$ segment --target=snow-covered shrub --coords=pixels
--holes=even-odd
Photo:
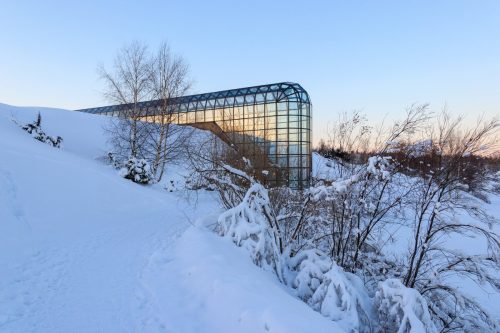
[[[60,136],[53,137],[48,135],[41,129],[41,125],[42,119],[40,113],[38,113],[37,120],[32,123],[29,123],[22,126],[22,129],[29,133],[35,139],[42,142],[52,145],[53,147],[60,148],[61,144],[63,140]]]
[[[220,235],[230,239],[238,246],[244,248],[249,252],[252,259],[255,264],[266,269],[270,269],[280,275],[279,259],[280,253],[276,244],[275,235],[271,226],[272,220],[272,214],[269,205],[269,199],[267,191],[262,185],[255,183],[250,188],[240,204],[220,215],[215,231]]]
[[[348,331],[363,332],[371,332],[371,322],[370,318],[371,310],[371,304],[368,295],[360,278],[351,273],[345,272],[336,264],[332,262],[332,267],[324,275],[323,281],[318,288],[309,302],[312,306],[316,310],[340,324]]]
[[[141,184],[147,184],[151,183],[153,179],[150,167],[148,163],[143,159],[139,159],[131,157],[125,162],[119,172],[120,175],[125,178],[131,180],[136,183]]]
[[[309,215],[308,220],[318,220],[322,223],[315,223],[316,229],[313,238],[314,246],[329,254],[336,263],[347,271],[354,272],[363,267],[362,258],[376,252],[380,252],[379,244],[384,243],[385,239],[381,239],[380,235],[387,237],[386,227],[388,223],[394,222],[394,215],[400,207],[401,198],[404,194],[398,183],[399,179],[393,177],[396,170],[393,159],[386,156],[377,155],[369,158],[366,164],[337,166],[341,170],[334,179],[319,179],[306,193],[309,197]],[[321,225],[323,230],[318,230]]]
[[[281,281],[296,291],[296,295],[321,314],[337,322],[349,332],[370,332],[373,324],[372,310],[370,300],[361,280],[353,274],[346,272],[332,261],[329,257],[318,250],[311,249],[301,251],[290,257],[290,247],[281,254],[276,239],[276,231],[273,226],[276,220],[273,215],[267,190],[260,183],[254,183],[247,192],[244,198],[240,204],[220,215],[215,230],[218,234],[229,239],[238,246],[246,249],[255,264],[275,273]]]
[[[369,157],[368,162],[368,166],[367,164],[366,170],[368,174],[376,177],[382,180],[388,180],[391,176],[391,172],[393,167],[391,164],[391,157],[387,156],[380,156],[376,155],[376,156]]]
[[[107,157],[108,158],[107,162],[114,166],[117,169],[121,169],[122,165],[122,163],[117,159],[115,154],[111,152],[108,152]]]
[[[336,322],[349,332],[371,332],[373,324],[373,312],[370,299],[362,282],[356,275],[346,272],[327,256],[316,250],[304,250],[288,260],[289,274],[295,275],[291,283],[291,287],[297,290],[297,295],[315,310]]]
[[[405,287],[398,279],[389,279],[379,284],[375,299],[375,306],[377,310],[382,332],[415,333],[425,332],[429,333],[438,332],[431,318],[426,301],[417,290]]]
[[[330,268],[332,263],[328,257],[317,250],[313,249],[301,251],[287,260],[287,265],[293,275],[293,279],[287,282],[296,290],[298,297],[307,302],[313,295],[323,281],[324,275]]]

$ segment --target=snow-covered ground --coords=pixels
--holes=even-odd
[[[0,104],[0,332],[340,332],[338,326],[289,294],[272,275],[253,265],[247,253],[204,229],[201,225],[215,220],[221,211],[211,193],[201,192],[189,200],[183,191],[168,192],[160,185],[144,187],[119,177],[114,169],[100,161],[106,150],[104,131],[105,117],[57,109],[19,108]],[[42,113],[42,128],[48,135],[60,135],[64,139],[63,148],[57,149],[35,140],[12,121],[12,117],[22,124],[33,121],[38,111]],[[178,179],[184,168],[172,166],[168,171],[172,179]]]

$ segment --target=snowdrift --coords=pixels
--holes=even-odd
[[[134,331],[149,332],[341,332],[334,322],[314,311],[300,300],[290,296],[273,276],[255,266],[247,255],[225,240],[194,226],[194,222],[200,220],[215,220],[222,211],[210,193],[201,192],[192,200],[187,200],[183,193],[166,191],[162,185],[140,186],[120,177],[115,170],[99,159],[106,154],[106,140],[103,130],[105,117],[63,110],[39,108],[22,108],[0,105],[0,279],[0,332]],[[42,115],[44,132],[64,139],[61,150],[35,140],[12,121],[12,117],[20,124],[32,122],[39,111]],[[172,166],[168,173],[175,178],[185,174],[185,168]]]

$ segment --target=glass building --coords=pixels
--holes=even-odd
[[[261,168],[266,170],[266,180],[269,186],[286,185],[296,189],[309,187],[311,174],[311,103],[308,93],[297,83],[284,82],[279,83],[172,98],[168,103],[171,122],[183,125],[188,125],[209,130],[225,141],[232,144],[249,160],[265,157],[267,166]],[[124,104],[77,110],[83,112],[115,116],[119,116],[131,107]],[[139,103],[140,110],[144,110],[144,121],[156,121],[155,112],[162,104],[162,100],[153,100]]]

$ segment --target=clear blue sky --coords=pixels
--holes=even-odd
[[[102,85],[96,73],[97,64],[109,66],[117,50],[127,42],[140,39],[155,48],[162,40],[167,40],[175,51],[188,59],[195,84],[193,92],[206,92],[281,81],[299,82],[310,93],[314,106],[314,127],[316,141],[330,121],[341,111],[363,110],[371,120],[379,120],[386,114],[390,119],[399,116],[407,105],[417,102],[430,102],[436,111],[445,105],[454,112],[471,116],[478,112],[493,116],[500,114],[500,1],[228,1],[45,1],[1,0],[0,8],[0,102],[16,105],[50,106],[73,109],[107,104],[101,93]]]

